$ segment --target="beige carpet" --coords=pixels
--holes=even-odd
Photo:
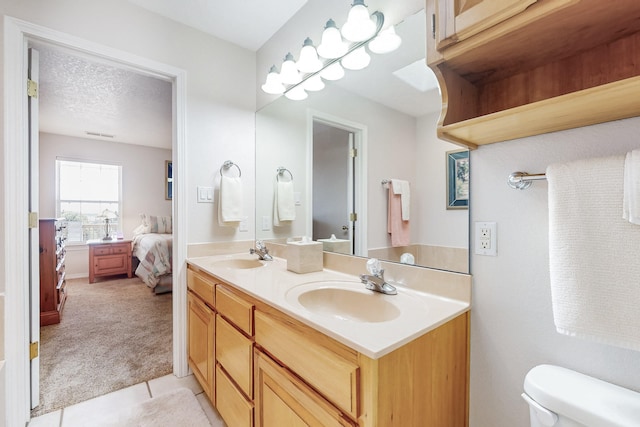
[[[60,324],[41,327],[40,370],[40,405],[31,411],[33,417],[123,388],[172,373],[172,293],[156,295],[138,278],[103,281],[89,284],[87,279],[74,279],[67,282],[67,297]]]
[[[91,423],[93,427],[208,427],[212,426],[193,393],[188,388],[180,388],[172,392],[160,395],[142,403],[115,414],[108,419],[97,420]]]

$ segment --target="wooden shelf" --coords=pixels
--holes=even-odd
[[[473,148],[477,145],[481,145],[605,122],[632,117],[640,115],[640,77],[635,77],[556,97],[444,126],[439,129],[439,137],[450,140]]]
[[[591,0],[539,0],[520,13],[464,39],[453,36],[438,39],[438,31],[432,31],[427,40],[429,63],[439,80],[443,99],[443,111],[437,133],[443,139],[472,148],[481,145],[632,117],[640,115],[640,0],[618,0],[614,3]],[[427,0],[427,10],[436,15],[447,8],[441,6],[454,0]],[[443,18],[437,17],[434,22],[441,23]],[[490,3],[498,0],[482,0]]]

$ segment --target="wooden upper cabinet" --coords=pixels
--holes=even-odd
[[[438,0],[438,9],[442,12],[439,16],[439,30],[437,34],[438,48],[442,48],[447,45],[456,42],[461,41],[521,12],[537,0]]]
[[[596,0],[427,0],[427,62],[436,75],[441,87],[443,107],[438,128],[440,138],[469,147],[584,126],[640,115],[640,30],[640,0],[616,0],[615,4]]]

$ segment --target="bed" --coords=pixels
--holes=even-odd
[[[134,230],[132,255],[139,261],[134,273],[149,287],[154,290],[155,294],[172,291],[172,248],[171,217],[161,217],[142,215],[142,224]]]

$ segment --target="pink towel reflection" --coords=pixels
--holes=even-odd
[[[388,192],[389,197],[388,206],[388,232],[391,236],[391,243],[393,247],[406,246],[410,244],[410,228],[409,221],[402,221],[402,203],[400,194],[395,194],[390,188]]]

